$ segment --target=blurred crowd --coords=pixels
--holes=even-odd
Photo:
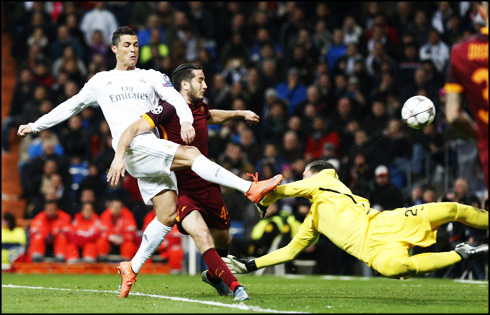
[[[214,109],[249,109],[260,115],[260,124],[250,127],[243,121],[231,121],[219,126],[209,126],[209,158],[241,176],[257,171],[261,180],[282,172],[285,183],[301,179],[305,165],[315,159],[327,159],[335,165],[341,179],[354,193],[368,198],[375,209],[386,210],[427,202],[450,200],[486,207],[487,198],[474,143],[451,128],[444,116],[445,93],[443,87],[452,44],[477,32],[484,24],[474,2],[287,2],[165,2],[3,2],[5,28],[13,40],[11,53],[17,64],[17,81],[8,117],[2,121],[2,154],[10,150],[10,130],[37,119],[77,93],[95,73],[113,69],[116,62],[110,47],[112,33],[118,26],[129,25],[137,31],[140,49],[138,68],[158,70],[169,75],[180,63],[193,62],[203,67],[208,87],[205,100]],[[60,125],[21,140],[18,168],[26,206],[24,218],[33,220],[27,231],[28,258],[34,261],[42,261],[48,244],[52,255],[61,261],[100,260],[114,252],[130,259],[139,245],[139,234],[153,210],[144,205],[134,178],[126,175],[117,188],[108,187],[105,176],[114,155],[110,132],[99,108],[89,107]],[[239,238],[246,245],[231,247],[244,255],[261,255],[257,252],[249,252],[254,227],[259,220],[252,204],[236,191],[223,189],[232,222],[244,229]],[[316,259],[317,273],[340,274],[359,273],[353,260],[322,237],[306,255]],[[425,95],[434,101],[437,115],[433,124],[421,130],[410,129],[401,121],[400,112],[404,101],[414,95]],[[268,217],[280,216],[284,224],[276,223],[278,234],[302,220],[305,204],[296,197],[277,204]],[[471,229],[450,225],[441,234],[449,243],[480,240]],[[164,256],[173,248],[180,248],[180,238],[176,234],[161,251]],[[451,183],[442,186],[443,173],[450,175]],[[261,252],[266,253],[273,238]]]

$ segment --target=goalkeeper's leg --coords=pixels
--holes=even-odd
[[[467,205],[454,202],[443,202],[439,203],[432,203],[424,204],[424,210],[428,211],[428,217],[433,231],[441,225],[453,221],[457,221],[474,228],[481,229],[488,229],[488,211]]]

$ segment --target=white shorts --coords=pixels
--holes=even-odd
[[[126,168],[129,174],[137,179],[141,195],[146,205],[153,205],[151,199],[163,190],[172,190],[177,191],[177,183],[175,174],[170,170],[179,144],[152,136],[137,136],[133,141],[132,145],[127,151],[125,156]]]

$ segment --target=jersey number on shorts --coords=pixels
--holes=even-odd
[[[221,219],[226,220],[228,216],[228,212],[226,207],[223,206],[221,210],[220,218],[223,218]]]

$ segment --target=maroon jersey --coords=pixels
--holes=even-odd
[[[469,38],[454,45],[452,49],[450,65],[447,74],[445,89],[448,92],[464,93],[467,102],[478,129],[479,140],[484,137],[486,143],[488,138],[488,121],[489,117],[488,86],[489,77],[488,68],[488,29],[483,27],[481,33],[470,36]]]
[[[182,139],[180,133],[181,129],[179,117],[176,114],[175,107],[165,101],[159,105],[162,106],[162,110],[153,110],[148,112],[143,116],[147,119],[151,120],[150,123],[158,128],[161,138],[183,145],[186,145]],[[196,135],[194,141],[188,145],[195,146],[206,157],[208,153],[208,136],[207,121],[211,114],[206,103],[202,102],[195,106],[189,105],[194,117],[194,121],[193,125],[195,129]],[[212,184],[204,180],[190,169],[180,171],[175,171],[179,191],[192,191],[205,189]]]
[[[489,98],[488,46],[488,28],[482,28],[480,34],[473,35],[467,39],[456,44],[452,47],[450,66],[448,70],[445,90],[449,92],[464,93],[466,99],[473,117],[477,126],[478,137],[477,144],[485,178],[487,189],[489,185],[488,162],[488,131],[489,109]]]

